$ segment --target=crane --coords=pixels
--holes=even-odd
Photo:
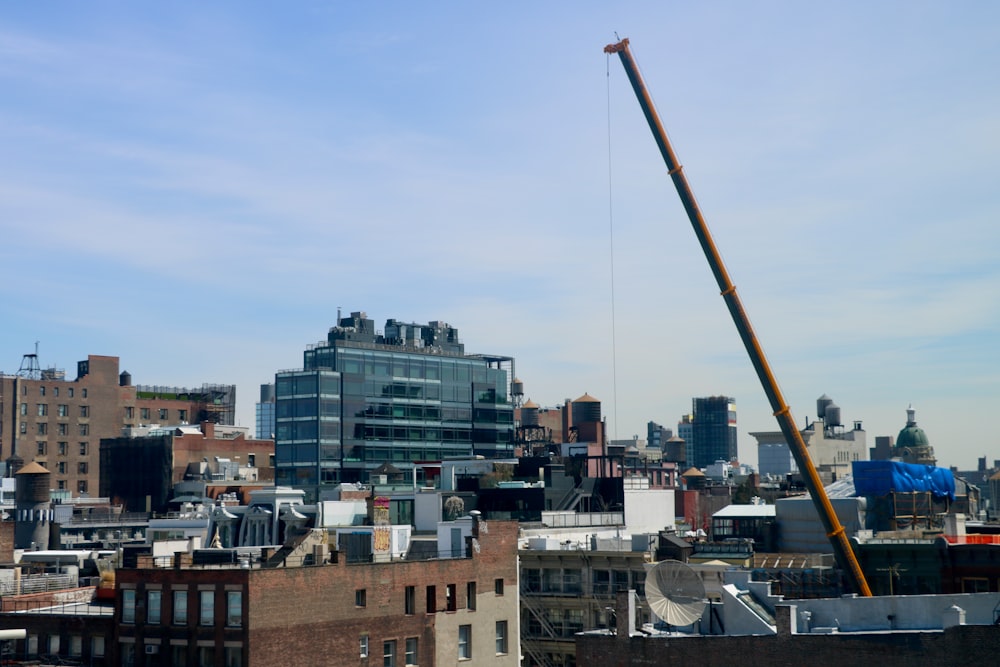
[[[631,52],[628,38],[606,46],[604,50],[607,54],[617,53],[621,61],[658,146],[672,180],[720,289],[723,297],[764,390],[782,433],[800,470],[805,478],[805,483],[831,543],[839,565],[847,573],[855,591],[862,596],[872,596],[871,591],[843,527],[840,523],[809,454],[806,444],[785,401],[762,348],[754,332],[738,295],[667,136]]]

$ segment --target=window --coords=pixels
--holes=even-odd
[[[159,418],[162,421],[166,421],[168,418],[168,409],[164,408],[160,408],[158,412]]]
[[[86,388],[82,388],[82,390],[81,394],[82,398],[87,398],[88,396],[88,389]]]
[[[68,396],[71,398],[73,398],[75,393],[74,388],[69,388],[68,391]]]
[[[68,424],[64,423],[58,423],[58,436],[64,436],[68,435]]]
[[[501,577],[495,580],[495,595],[504,595],[504,581]]]
[[[396,644],[395,640],[383,641],[383,667],[396,667]]]
[[[212,667],[215,663],[215,650],[214,646],[202,646],[198,648],[198,663],[199,667]]]
[[[46,394],[46,389],[44,386],[40,386],[39,389],[39,395],[41,396],[45,396]]]
[[[366,607],[366,589],[358,589],[355,593],[355,607]]]
[[[54,387],[53,390],[53,396],[58,397],[59,395],[59,389],[58,387]]]
[[[126,406],[124,409],[125,419],[130,420],[134,418],[134,408],[130,406]]]
[[[431,586],[427,586],[426,591],[427,596],[426,601],[426,609],[427,613],[436,613],[436,587],[432,585]]]
[[[82,636],[78,635],[71,635],[69,645],[69,655],[71,656],[78,657],[82,655]]]
[[[199,620],[199,625],[208,626],[214,625],[214,591],[208,590],[199,592],[200,605]]]
[[[88,463],[85,461],[79,462],[78,467],[78,474],[84,475],[88,473]]]
[[[987,578],[969,577],[963,577],[961,580],[963,593],[972,593],[989,592],[989,581]]]
[[[91,642],[91,654],[95,657],[103,657],[105,653],[105,638],[102,636],[93,636]]]
[[[86,456],[88,453],[88,443],[86,442],[80,442],[79,445],[79,454],[82,456]]]
[[[39,423],[35,426],[37,426],[37,434],[40,435],[47,435],[47,424],[45,423]]]
[[[476,594],[477,587],[476,582],[467,582],[467,603],[466,608],[469,610],[476,610]]]
[[[189,411],[181,409],[183,410],[178,410],[178,417],[179,421],[183,422],[187,422],[188,418],[188,412]]]
[[[81,405],[80,408],[80,416],[81,418],[85,418],[89,417],[89,406],[85,405]]]
[[[242,591],[227,591],[227,614],[226,627],[242,627]]]
[[[242,667],[242,647],[238,646],[224,647],[224,663],[225,667]]]
[[[135,590],[131,589],[124,589],[122,592],[122,606],[121,619],[122,623],[126,623],[131,624],[135,622]]]
[[[147,623],[152,624],[159,624],[161,620],[161,591],[157,590],[151,590],[147,592]]]
[[[27,432],[27,422],[26,422],[21,421],[20,424],[19,429],[21,434],[26,434]]]
[[[68,405],[62,404],[57,405],[57,413],[59,417],[68,417]]]
[[[47,404],[37,404],[37,412],[38,416],[47,416],[48,412],[47,408]]]
[[[66,480],[58,480],[57,483],[57,488],[61,490],[65,490],[67,488],[66,485]]]
[[[248,456],[248,466],[251,467],[256,467],[256,456],[254,453],[250,453],[246,456]]]
[[[471,625],[459,625],[458,650],[458,655],[459,659],[471,659],[472,653],[471,638]]]
[[[367,658],[369,654],[369,638],[368,634],[361,634],[359,641],[359,653],[361,658]]]
[[[25,417],[28,413],[28,404],[26,403],[21,403],[20,408],[20,414]]]
[[[496,629],[495,650],[497,654],[508,654],[508,629],[507,620],[496,621]]]
[[[405,589],[404,600],[405,614],[411,615],[415,613],[415,586],[406,586]]]
[[[173,593],[173,623],[176,625],[186,625],[188,617],[188,594],[186,590],[175,590]]]
[[[47,443],[40,441],[36,443],[37,449],[37,455],[42,456],[46,455],[47,451]]]
[[[405,664],[407,667],[418,665],[418,638],[414,637],[410,637],[405,640]]]
[[[150,420],[150,412],[149,408],[140,408],[140,419],[146,421]]]
[[[48,653],[52,655],[58,655],[60,650],[60,637],[57,633],[48,637]]]
[[[457,599],[456,584],[448,584],[446,588],[446,605],[447,611],[457,611]]]
[[[57,463],[57,474],[65,474],[66,469],[66,465],[64,461],[61,461]]]
[[[88,489],[87,485],[87,481],[81,479],[78,483],[78,493],[87,493]]]
[[[79,436],[89,436],[89,424],[79,424]]]

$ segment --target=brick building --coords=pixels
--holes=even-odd
[[[617,614],[617,630],[614,634],[593,632],[576,635],[577,664],[616,667],[662,664],[738,664],[750,667],[797,667],[805,663],[815,667],[845,667],[877,664],[884,667],[936,667],[940,665],[960,665],[967,667],[995,665],[1000,643],[1000,633],[993,624],[955,622],[941,627],[937,617],[921,629],[894,631],[888,628],[894,617],[883,618],[884,627],[867,631],[840,631],[836,628],[826,628],[824,632],[802,630],[795,605],[780,605],[775,608],[776,633],[767,635],[719,636],[668,634],[649,636],[630,629],[628,614]],[[964,620],[964,611],[944,607],[939,612],[945,616],[951,613]],[[618,609],[625,608],[624,596],[619,596]],[[903,605],[907,598],[899,598]]]
[[[52,472],[54,488],[76,494],[96,496],[99,484],[99,461],[98,444],[101,438],[119,437],[123,427],[154,423],[196,423],[203,420],[232,424],[235,406],[235,387],[231,385],[205,385],[199,390],[133,386],[129,372],[119,372],[119,357],[89,355],[87,360],[78,362],[76,380],[69,381],[63,369],[30,370],[14,375],[0,375],[0,459],[5,460],[14,455],[25,461],[35,460]]]
[[[381,665],[385,666],[462,664],[513,667],[519,663],[517,540],[518,526],[514,521],[479,523],[465,551],[459,558],[353,563],[335,550],[316,565],[272,567],[274,558],[228,565],[197,565],[187,556],[176,556],[172,564],[141,557],[137,568],[117,571],[116,633],[115,645],[120,665],[209,665],[231,667],[284,664],[306,667],[312,665]],[[220,555],[227,550],[208,550]]]
[[[190,466],[219,459],[228,460],[236,472],[231,478],[240,477],[239,470],[257,479],[247,481],[270,482],[274,480],[274,442],[270,440],[257,440],[246,437],[249,429],[203,422],[198,426],[186,426],[155,429],[135,429],[127,436],[100,439],[100,495],[122,502],[128,511],[165,512],[173,486],[184,480]]]

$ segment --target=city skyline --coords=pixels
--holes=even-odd
[[[8,92],[0,103],[1,260],[9,273],[0,290],[6,325],[0,333],[0,371],[13,373],[38,340],[40,363],[69,371],[89,354],[115,355],[139,384],[237,383],[238,423],[252,429],[259,385],[302,365],[302,346],[323,339],[338,313],[364,310],[377,322],[442,320],[459,329],[468,352],[513,356],[528,398],[545,407],[589,393],[602,401],[610,438],[644,437],[650,419],[673,429],[696,396],[726,395],[736,398],[741,458],[756,462],[749,433],[777,427],[619,64],[601,49],[626,36],[798,424],[815,417],[815,399],[825,392],[873,437],[899,433],[911,403],[942,464],[974,469],[977,457],[1000,458],[990,423],[1000,360],[994,341],[1000,328],[1000,197],[990,181],[1000,159],[993,71],[1000,49],[994,34],[1000,10],[989,3],[801,6],[794,3],[604,6],[419,7],[390,3],[392,9],[312,4],[289,9],[229,3],[135,7],[99,2],[52,11],[30,5],[10,7],[0,19],[0,79]]]

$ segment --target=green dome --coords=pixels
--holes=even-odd
[[[918,447],[925,447],[929,446],[929,441],[924,431],[915,425],[911,426],[908,425],[899,432],[896,444],[898,448],[907,448],[914,449]]]
[[[923,430],[916,425],[915,412],[911,404],[907,410],[907,421],[906,425],[899,433],[896,444],[896,448],[909,448],[914,451],[919,447],[929,447],[929,441]]]

